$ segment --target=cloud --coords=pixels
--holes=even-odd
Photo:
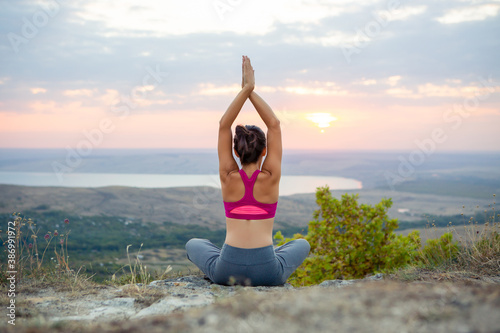
[[[270,93],[283,92],[298,95],[325,95],[335,96],[348,94],[348,91],[342,88],[334,82],[326,81],[296,82],[293,80],[288,80],[291,84],[280,86],[259,86],[258,90],[262,92]],[[241,90],[241,86],[237,84],[226,86],[217,86],[211,83],[202,83],[196,94],[211,96],[221,95],[234,96]]]
[[[390,88],[385,91],[386,93],[395,97],[402,98],[419,99],[427,97],[444,97],[464,99],[467,98],[472,98],[478,96],[488,96],[494,93],[500,93],[500,85],[493,85],[489,86],[474,84],[476,85],[471,85],[461,86],[457,85],[453,86],[446,84],[440,85],[432,83],[426,83],[417,86],[415,90],[407,87]],[[450,82],[456,82],[459,80],[447,81]]]
[[[199,85],[200,87],[198,94],[203,95],[213,96],[214,95],[236,95],[241,89],[241,85],[235,84],[228,86],[216,86],[215,84],[209,83],[203,83]]]
[[[283,42],[289,44],[301,45],[308,44],[316,44],[325,47],[336,46],[340,46],[346,43],[350,43],[355,37],[354,33],[346,33],[339,31],[329,31],[324,35],[317,35],[319,36],[309,35],[291,34],[287,36],[283,39]]]
[[[74,97],[79,97],[83,96],[88,97],[92,97],[96,91],[94,88],[94,90],[88,89],[76,89],[74,90],[66,90],[61,93],[65,96]]]
[[[494,92],[500,92],[500,85],[491,87],[473,85],[465,86],[451,86],[446,84],[444,85],[438,85],[431,83],[426,83],[426,84],[418,86],[418,93],[423,96],[430,97],[457,97],[466,98],[470,97],[488,95]]]
[[[36,95],[37,94],[43,94],[47,92],[47,90],[43,88],[31,88],[30,90],[32,94]]]
[[[386,82],[389,85],[392,87],[396,86],[401,79],[401,76],[397,75],[387,78]]]
[[[309,0],[305,1],[296,1],[276,0],[271,2],[264,0],[255,0],[251,2],[239,1],[190,1],[192,2],[143,0],[140,7],[136,6],[136,1],[126,0],[91,1],[79,1],[78,11],[73,20],[84,23],[90,21],[103,22],[107,28],[99,33],[106,37],[115,37],[120,36],[137,37],[154,36],[158,37],[186,35],[200,32],[211,33],[221,33],[229,30],[237,34],[264,35],[273,30],[274,22],[289,23],[313,23],[325,17],[337,15],[354,7],[347,2],[335,4]],[[360,1],[368,4],[373,1]]]
[[[334,96],[347,95],[348,91],[337,84],[337,83],[329,81],[324,82],[318,81],[314,81],[310,82],[306,82],[302,84],[290,85],[276,88],[280,91],[284,91],[288,93],[299,95],[303,95]]]
[[[497,16],[500,9],[500,5],[494,4],[485,4],[483,5],[453,9],[449,11],[444,15],[436,19],[439,22],[443,24],[454,24],[463,22],[478,21],[482,21],[488,18]]]
[[[422,14],[427,10],[427,6],[423,5],[418,6],[404,6],[392,11],[384,10],[379,10],[375,13],[380,17],[381,17],[388,21],[403,21],[408,19],[409,17]]]
[[[391,88],[384,91],[389,95],[400,98],[420,98],[421,96],[417,94],[414,93],[413,90],[403,87],[399,87],[401,88]]]
[[[373,79],[369,79],[363,78],[359,81],[355,81],[354,84],[368,86],[377,84],[377,80]]]

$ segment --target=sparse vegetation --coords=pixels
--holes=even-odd
[[[340,279],[359,278],[375,272],[391,272],[405,280],[417,279],[422,272],[439,272],[440,276],[455,276],[460,272],[468,276],[479,275],[497,275],[500,270],[500,227],[495,216],[495,202],[480,215],[476,214],[468,219],[462,214],[463,226],[457,226],[448,221],[446,233],[439,237],[430,237],[425,244],[420,244],[420,235],[416,230],[407,236],[395,235],[398,224],[396,220],[388,218],[387,211],[391,205],[391,199],[384,199],[374,207],[357,203],[357,195],[344,195],[341,200],[332,198],[328,187],[317,190],[317,197],[320,209],[315,212],[314,219],[306,229],[306,235],[299,234],[291,235],[298,227],[288,226],[284,235],[295,238],[306,237],[313,246],[310,256],[288,282],[298,285],[314,284],[326,279]],[[171,266],[167,265],[165,269],[156,269],[145,264],[143,260],[152,254],[166,256],[158,249],[183,247],[189,237],[200,236],[217,240],[222,245],[223,230],[213,231],[197,226],[196,231],[189,227],[166,222],[162,224],[148,224],[141,221],[128,221],[124,218],[100,216],[85,218],[71,216],[67,219],[62,211],[33,212],[38,218],[25,218],[18,214],[8,216],[16,221],[19,251],[20,275],[24,275],[24,285],[27,289],[51,285],[61,290],[79,291],[96,282],[118,285],[146,285],[152,281],[172,277]],[[96,265],[96,260],[102,262],[121,253],[119,248],[126,253],[127,262]],[[433,216],[427,223],[430,234],[448,218],[444,216],[437,225]],[[282,242],[291,239],[278,232],[275,238]],[[136,254],[129,253],[129,249],[138,246],[138,241],[142,241]],[[6,283],[5,270],[2,266],[1,282]],[[146,295],[146,291],[139,289],[135,292]],[[123,228],[124,223],[130,224],[130,228]],[[126,241],[130,241],[131,245],[124,247]],[[69,225],[77,232],[69,231]],[[101,276],[96,279],[97,271]]]
[[[26,232],[30,232],[30,228],[36,225],[37,234],[38,257],[42,257],[45,245],[49,242],[51,247],[47,249],[44,259],[45,264],[48,264],[48,260],[57,261],[58,257],[53,253],[52,246],[59,245],[60,239],[68,235],[64,228],[70,226],[64,223],[65,219],[71,220],[71,237],[65,239],[64,249],[65,253],[61,259],[71,260],[73,267],[85,267],[81,270],[90,273],[92,281],[102,283],[110,279],[113,274],[122,269],[123,265],[122,258],[127,258],[126,245],[130,244],[134,250],[144,243],[143,250],[184,248],[185,243],[191,238],[195,237],[210,238],[215,244],[222,245],[225,235],[225,230],[211,230],[206,227],[175,224],[170,222],[158,223],[148,223],[135,219],[129,219],[117,216],[77,216],[58,211],[28,211],[24,214],[30,217],[29,222],[31,226],[25,224]],[[11,214],[1,214],[0,219],[6,221],[16,218]],[[4,251],[0,255],[3,263]],[[34,246],[30,251],[37,253]],[[49,234],[49,238],[45,240],[44,236]],[[56,230],[58,235],[54,236]]]
[[[307,235],[296,234],[292,239],[305,238],[311,245],[310,255],[304,262],[292,275],[289,281],[294,285],[310,285],[319,283],[327,279],[346,279],[361,278],[368,274],[387,270],[407,265],[413,259],[416,250],[420,245],[420,239],[418,233],[412,233],[407,236],[397,235],[393,233],[398,226],[397,219],[389,219],[387,211],[392,205],[391,199],[384,199],[374,207],[366,204],[358,204],[357,195],[343,195],[340,201],[332,196],[329,187],[325,186],[317,189],[316,196],[319,209],[314,212],[314,219],[310,222]],[[282,244],[291,239],[284,239],[280,232],[274,236]]]
[[[314,214],[314,220],[309,223],[309,231],[306,235],[298,234],[286,239],[278,232],[275,236],[280,245],[292,239],[306,238],[312,246],[310,255],[288,281],[295,285],[308,285],[318,283],[327,279],[351,279],[382,271],[396,273],[402,280],[417,279],[420,272],[439,272],[439,276],[457,276],[457,272],[467,275],[478,275],[497,276],[500,271],[500,225],[495,218],[495,201],[485,213],[485,222],[480,224],[473,216],[469,219],[468,224],[463,226],[464,232],[460,233],[452,223],[448,223],[448,231],[439,238],[429,238],[422,248],[419,231],[413,231],[407,236],[396,236],[392,233],[397,227],[397,221],[388,219],[386,212],[391,205],[391,200],[384,199],[374,207],[358,204],[356,195],[343,195],[341,201],[333,198],[328,187],[318,188],[316,195],[319,208]],[[433,221],[432,228],[437,228]]]
[[[415,261],[403,271],[407,270],[424,269],[430,272],[436,272],[442,278],[444,273],[450,276],[498,276],[500,272],[500,224],[498,221],[500,216],[495,211],[495,201],[496,195],[493,195],[493,203],[490,205],[489,210],[485,210],[482,217],[485,221],[478,221],[477,216],[471,217],[461,226],[454,225],[450,222],[446,228],[447,232],[438,239],[435,236],[428,239],[426,245],[418,251]],[[433,222],[429,229],[431,234],[437,234],[436,226]],[[465,222],[466,218],[462,213],[462,218]]]
[[[26,218],[19,213],[12,215],[15,232],[11,230],[6,231],[6,236],[15,236],[13,243],[3,237],[0,231],[0,237],[2,244],[6,247],[5,256],[9,253],[10,245],[14,245],[15,252],[14,259],[17,283],[22,282],[21,287],[25,289],[35,288],[50,285],[55,287],[60,290],[69,290],[72,292],[88,288],[91,276],[86,275],[82,266],[76,271],[70,267],[67,244],[70,231],[68,227],[69,223],[69,219],[63,219],[63,223],[62,233],[57,230],[51,231],[46,231],[43,237],[40,236],[41,228],[30,218]],[[3,273],[12,269],[7,269],[7,260],[2,260],[0,267]],[[7,275],[2,275],[0,284],[7,284]]]
[[[133,261],[130,258],[129,248],[133,245],[128,245],[126,248],[128,263],[119,269],[124,273],[118,280],[116,277],[116,271],[112,276],[111,281],[120,284],[132,284],[134,285],[139,283],[143,285],[148,284],[154,280],[158,280],[165,279],[168,275],[172,268],[169,264],[163,273],[158,274],[155,270],[154,272],[149,271],[146,265],[142,262],[140,258],[140,253],[143,245],[142,243]]]

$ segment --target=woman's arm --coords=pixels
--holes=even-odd
[[[253,90],[255,85],[254,72],[252,67],[248,58],[243,57],[242,68],[242,79],[243,77],[242,89],[233,100],[219,122],[218,148],[219,164],[219,170],[221,181],[225,181],[225,177],[232,171],[238,170],[238,166],[232,154],[232,134],[231,127],[245,102]]]
[[[227,128],[231,129],[231,127],[239,113],[246,100],[250,95],[254,87],[245,86],[237,95],[229,106],[226,111],[221,118],[219,122],[219,129],[227,129]]]
[[[282,142],[280,122],[270,107],[256,92],[252,91],[249,98],[260,116],[268,128],[267,137],[267,154],[261,170],[271,174],[275,180],[279,181],[281,174],[282,148]]]

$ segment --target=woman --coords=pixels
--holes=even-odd
[[[215,283],[225,285],[236,284],[253,285],[282,285],[307,256],[310,249],[309,243],[303,239],[294,240],[274,249],[272,238],[272,231],[279,193],[279,183],[281,175],[282,144],[280,122],[266,102],[253,91],[255,85],[254,72],[249,58],[243,55],[242,74],[242,88],[220,120],[219,124],[218,147],[219,167],[222,195],[226,213],[226,237],[222,250],[208,240],[195,238],[187,242],[186,247],[188,258]],[[240,171],[232,153],[232,134],[231,127],[248,97],[267,127],[267,140],[262,130],[256,126],[237,126],[235,131],[234,148],[235,155],[239,158],[242,166]]]

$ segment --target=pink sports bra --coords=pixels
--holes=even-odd
[[[277,202],[271,204],[258,202],[253,195],[253,190],[257,177],[261,170],[256,170],[250,178],[248,178],[245,172],[241,169],[239,171],[245,187],[245,193],[242,199],[235,202],[224,202],[226,217],[238,219],[255,220],[274,218],[277,207]]]

